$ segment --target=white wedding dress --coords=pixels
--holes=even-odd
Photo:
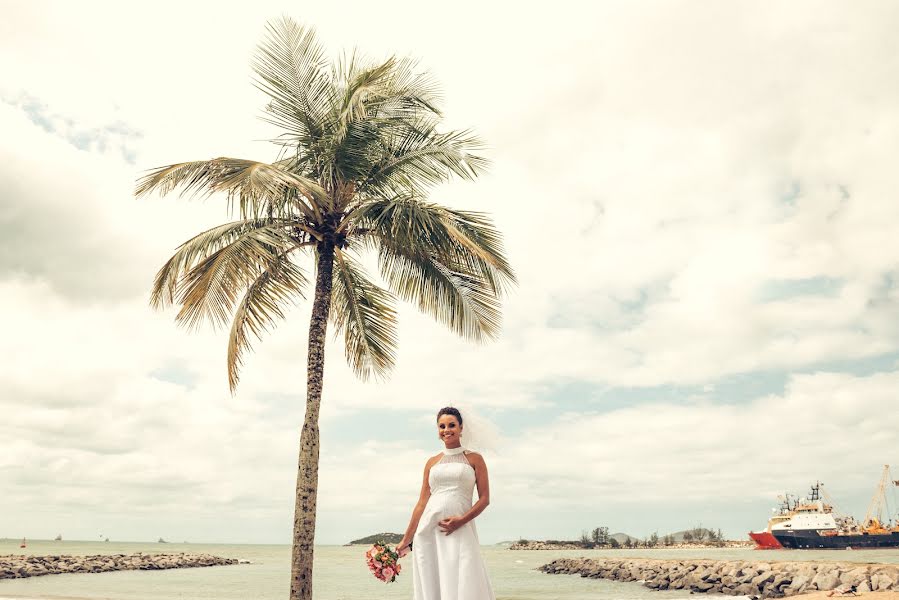
[[[439,521],[447,517],[464,515],[471,507],[475,480],[474,468],[468,463],[463,447],[445,450],[440,460],[431,467],[428,480],[431,493],[414,535],[412,545],[414,600],[496,600],[493,592],[481,554],[477,532],[473,519],[447,536],[438,525]]]

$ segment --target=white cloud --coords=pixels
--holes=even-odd
[[[880,465],[892,461],[899,443],[895,427],[899,422],[894,406],[894,390],[899,380],[899,372],[893,371],[864,377],[822,372],[792,377],[784,393],[757,398],[747,403],[734,403],[714,394],[684,404],[654,403],[596,413],[562,415],[558,421],[527,429],[507,453],[515,459],[506,464],[507,476],[539,491],[552,490],[543,501],[554,506],[563,501],[579,508],[600,502],[658,504],[671,497],[698,502],[713,498],[717,501],[768,498],[775,490],[802,488],[816,478],[833,482],[833,488],[846,492],[863,485],[864,493],[873,488]],[[579,456],[580,460],[556,460],[559,456]]]
[[[895,183],[892,159],[899,151],[894,23],[897,9],[892,3],[869,3],[862,9],[818,2],[759,7],[749,4],[570,4],[540,13],[517,13],[514,28],[500,5],[441,14],[446,31],[465,31],[465,44],[434,35],[427,15],[359,5],[357,21],[323,5],[303,14],[333,50],[357,44],[374,55],[411,52],[446,85],[448,118],[455,126],[474,126],[492,146],[493,171],[478,184],[451,184],[434,192],[434,200],[494,213],[522,283],[507,301],[504,337],[484,347],[465,344],[407,307],[402,310],[399,368],[385,385],[354,380],[336,343],[329,345],[323,427],[337,431],[343,418],[366,411],[406,416],[463,399],[479,407],[546,414],[545,389],[564,381],[603,386],[613,398],[616,386],[711,385],[726,375],[796,370],[899,352]],[[100,490],[115,490],[123,510],[203,513],[195,497],[229,515],[249,514],[277,525],[289,517],[297,431],[302,413],[307,306],[303,305],[249,357],[237,399],[225,391],[223,334],[189,334],[172,325],[173,313],[152,314],[146,305],[150,279],[175,246],[204,227],[228,219],[220,203],[131,198],[138,171],[174,161],[223,155],[271,158],[268,128],[255,120],[263,101],[250,84],[249,59],[267,18],[296,9],[274,2],[212,15],[207,7],[179,4],[181,18],[172,21],[164,8],[20,4],[0,29],[0,65],[8,75],[0,92],[0,191],[0,311],[10,317],[0,344],[4,444],[0,466],[18,482],[9,502],[41,507],[46,490],[54,489],[60,506],[86,507]],[[882,414],[892,373],[861,379],[835,373],[797,377],[786,395],[737,406],[716,401],[682,407],[641,405],[615,412],[577,414],[533,429],[529,436],[567,441],[555,449],[559,470],[549,469],[526,439],[497,458],[498,498],[531,491],[547,506],[577,508],[567,500],[575,490],[653,498],[646,489],[677,489],[686,503],[724,487],[765,494],[796,479],[743,469],[745,463],[777,465],[778,455],[755,440],[733,442],[785,409],[801,415],[791,447],[834,433],[834,424],[851,418],[840,411],[836,392]],[[375,499],[380,507],[418,480],[421,449],[401,452],[391,431],[371,431],[369,441],[323,457],[322,493],[328,531],[345,533],[333,511],[354,511],[357,482],[373,452],[401,453]],[[833,479],[882,452],[894,428],[872,419],[848,425],[866,444],[830,457]],[[782,292],[816,280],[834,282],[828,291],[765,296],[774,281]],[[797,476],[816,477],[820,466],[809,458],[790,467]],[[708,433],[688,441],[669,432],[708,424]],[[37,125],[22,106],[36,103],[52,127]],[[142,520],[132,534],[153,537]],[[653,459],[657,468],[643,476],[640,465]]]

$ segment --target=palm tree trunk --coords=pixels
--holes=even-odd
[[[328,318],[331,304],[332,276],[334,256],[334,245],[324,241],[318,248],[318,255],[316,285],[309,330],[307,369],[307,399],[305,417],[300,440],[293,539],[290,600],[312,600],[313,549],[315,528],[319,457],[319,432],[318,423],[323,382],[324,355]]]

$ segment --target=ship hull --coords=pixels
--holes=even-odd
[[[760,532],[751,532],[747,535],[756,543],[756,549],[781,549],[782,547],[776,538],[768,531],[762,531]]]
[[[899,532],[894,532],[887,534],[857,534],[835,535],[821,535],[817,530],[798,530],[786,532],[776,532],[774,536],[782,547],[790,549],[844,549],[849,548],[854,549],[899,547]]]

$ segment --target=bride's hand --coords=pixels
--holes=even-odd
[[[397,546],[395,550],[400,558],[401,558],[410,552],[410,547],[409,549],[410,543],[402,539]]]
[[[438,522],[438,526],[445,532],[445,535],[449,535],[463,525],[464,523],[460,517],[449,517]]]

